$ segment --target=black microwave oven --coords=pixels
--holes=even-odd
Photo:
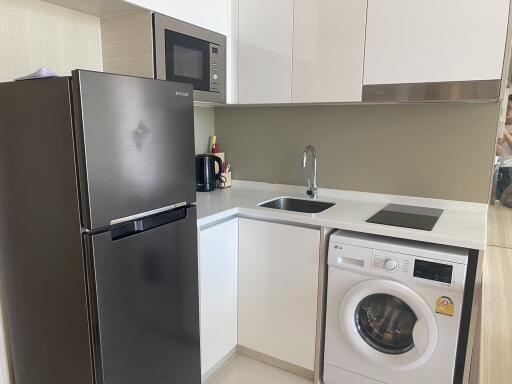
[[[192,84],[194,91],[194,101],[220,103],[226,103],[226,36],[164,15],[154,13],[153,18],[154,48],[154,72],[156,78]]]

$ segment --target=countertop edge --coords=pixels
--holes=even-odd
[[[347,211],[341,211],[336,214],[306,214],[263,208],[258,205],[265,201],[282,196],[301,198],[305,189],[300,186],[272,184],[243,181],[235,181],[232,188],[208,193],[198,193],[198,213],[197,228],[201,230],[232,218],[241,217],[313,227],[338,229],[416,241],[484,251],[487,245],[487,226],[488,204],[479,203],[377,194],[373,193],[333,190],[319,190],[320,201],[332,201]],[[365,220],[378,209],[390,203],[413,204],[445,209],[446,220],[437,231],[426,231],[369,223]],[[352,207],[361,203],[361,212]]]
[[[358,232],[397,238],[450,246],[477,250],[482,251],[486,249],[486,242],[472,241],[465,239],[456,239],[426,232],[422,233],[404,228],[396,228],[377,224],[363,223],[359,223],[336,221],[327,219],[311,218],[307,217],[301,218],[296,215],[287,215],[281,212],[276,213],[247,208],[236,207],[223,211],[198,219],[197,226],[199,230],[203,230],[211,226],[233,218],[242,217],[269,221],[311,226],[322,228],[328,228]]]

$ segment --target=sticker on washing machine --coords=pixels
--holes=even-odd
[[[446,296],[440,296],[436,301],[436,313],[448,316],[454,316],[454,303],[452,299]]]

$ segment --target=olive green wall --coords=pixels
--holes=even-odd
[[[198,154],[202,153],[209,152],[209,148],[210,137],[215,134],[215,109],[208,107],[194,107],[194,122],[195,130],[194,128],[195,138],[195,153]]]
[[[365,105],[335,106],[228,107],[215,109],[215,128],[217,136],[231,163],[235,179],[299,185],[305,184],[309,170],[305,171],[301,166],[302,153],[306,144],[312,144],[318,149],[319,187],[478,202],[488,202],[494,146],[499,107],[498,103],[456,104]]]

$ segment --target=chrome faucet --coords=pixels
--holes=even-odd
[[[306,192],[307,196],[312,197],[310,198],[315,198],[317,194],[317,153],[315,147],[311,145],[307,145],[305,149],[303,155],[303,161],[302,165],[305,169],[307,161],[308,152],[311,153],[312,159],[312,182],[310,177],[308,179],[308,188]]]

